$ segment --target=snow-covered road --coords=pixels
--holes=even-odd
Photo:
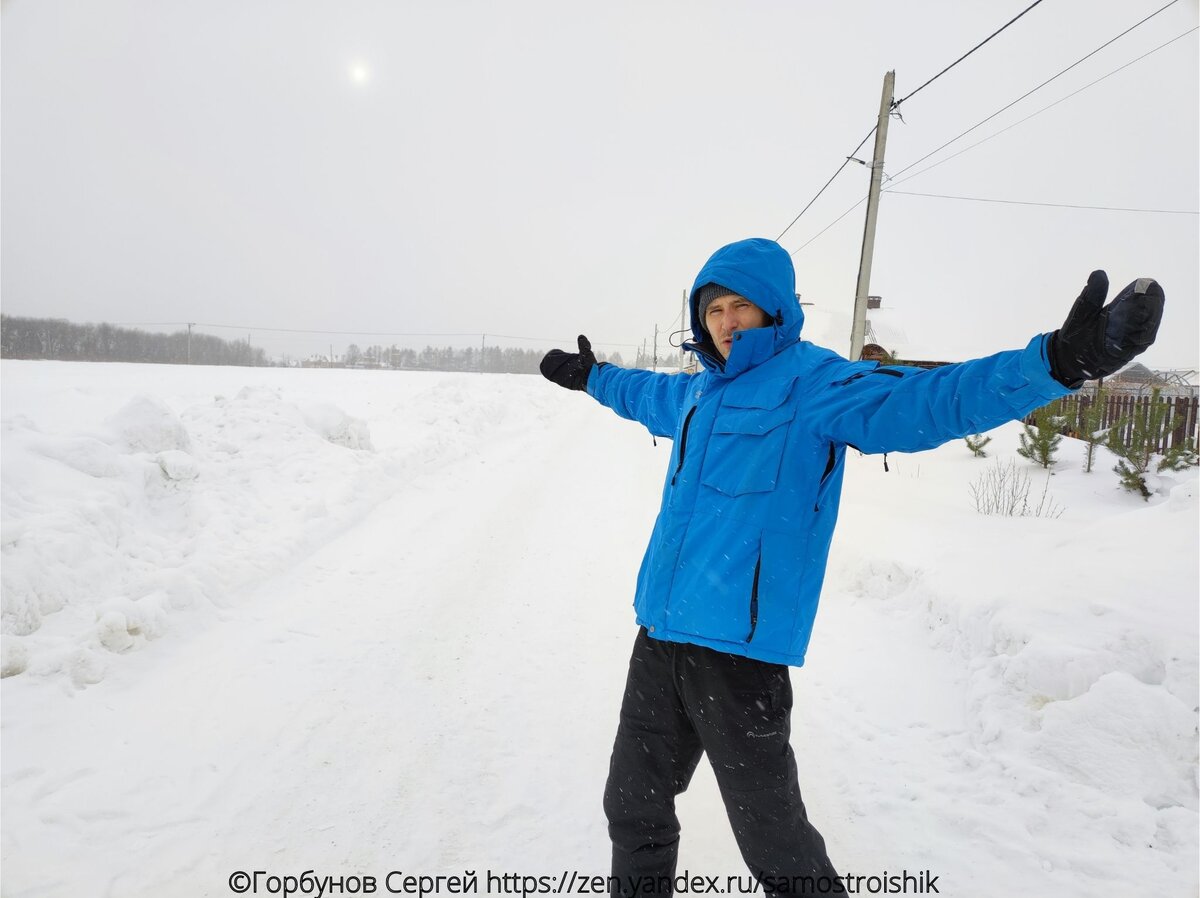
[[[340,371],[273,371],[3,362],[4,521],[3,888],[4,896],[227,896],[233,871],[347,876],[405,874],[607,872],[608,850],[600,799],[634,623],[628,601],[671,447],[587,400],[530,377]],[[965,486],[984,468],[961,444],[918,455],[850,459],[843,513],[808,666],[795,672],[794,740],[808,809],[843,873],[932,872],[943,895],[1187,895],[1196,893],[1196,473],[1176,475],[1150,505],[1118,491],[1106,465],[1084,476],[1070,454],[1052,486],[1066,513],[1058,520],[982,518],[972,510]],[[704,764],[679,804],[684,831],[680,870],[723,877],[744,874],[712,777]],[[1012,456],[1016,427],[995,432],[996,455]],[[1153,556],[1151,572],[1111,561]]]

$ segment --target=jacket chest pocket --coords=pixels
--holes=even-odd
[[[776,487],[789,425],[795,414],[795,404],[789,401],[796,378],[747,385],[732,384],[724,392],[706,452],[701,477],[702,484],[730,496],[772,491]]]

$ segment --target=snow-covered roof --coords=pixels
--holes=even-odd
[[[908,358],[913,347],[908,335],[902,326],[902,317],[893,309],[872,309],[867,317],[868,334],[873,336],[873,341],[881,345],[890,352],[901,358]]]

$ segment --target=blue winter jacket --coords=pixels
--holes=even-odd
[[[795,275],[789,254],[773,241],[753,238],[717,250],[697,276],[691,296],[693,342],[684,348],[697,353],[704,370],[696,374],[664,374],[603,364],[592,369],[586,389],[597,401],[674,443],[660,509],[638,578],[634,605],[638,621],[654,637],[797,666],[804,664],[837,514],[847,446],[869,453],[919,451],[1017,419],[1069,391],[1050,376],[1044,335],[1036,336],[1025,349],[929,370],[851,361],[799,338],[804,316],[795,294]],[[722,360],[698,322],[696,291],[715,282],[749,299],[772,316],[772,326],[737,332],[728,360]]]

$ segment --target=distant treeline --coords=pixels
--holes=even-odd
[[[285,356],[280,360],[269,360],[265,351],[244,340],[230,341],[193,331],[190,337],[186,329],[168,335],[106,324],[77,324],[61,319],[42,319],[0,315],[0,357],[15,359],[43,359],[80,361],[215,365],[376,368],[499,373],[538,373],[545,350],[494,346],[458,348],[426,346],[423,350],[375,345],[363,348],[351,343],[342,357],[315,355],[303,361]],[[624,365],[620,352],[608,356],[598,351],[597,359]],[[634,367],[650,367],[653,360],[639,352]]]
[[[525,349],[499,346],[456,348],[427,346],[420,351],[409,348],[371,346],[361,349],[352,343],[347,349],[344,358],[333,362],[332,367],[380,368],[499,373],[539,373],[539,365],[545,354],[545,349]],[[330,361],[319,356],[304,362],[308,366],[328,366]],[[609,360],[620,365],[622,361],[619,352],[607,359],[604,353],[596,353],[600,361]]]
[[[190,336],[186,330],[170,334],[162,334],[104,324],[77,324],[61,319],[39,319],[0,315],[0,357],[16,359],[45,359],[83,361],[182,364],[192,364],[262,366],[270,364],[263,349],[250,346],[249,341],[228,341],[209,335],[193,332]]]
[[[422,350],[395,347],[371,346],[361,350],[354,344],[350,344],[343,358],[332,363],[335,367],[379,368],[499,373],[536,373],[545,351],[507,347],[461,348],[427,346]],[[318,358],[304,363],[321,365],[327,362]]]

